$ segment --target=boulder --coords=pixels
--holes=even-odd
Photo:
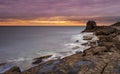
[[[76,46],[71,49],[77,49],[81,47],[78,46]]]
[[[80,41],[78,40],[74,41],[77,43]]]
[[[114,28],[110,27],[105,27],[101,29],[100,29],[95,32],[95,35],[109,35],[117,32],[118,31]]]
[[[112,37],[111,36],[99,35],[98,38],[99,36],[99,41],[102,42],[111,42],[112,41]]]
[[[112,42],[103,42],[98,45],[100,46],[105,46],[108,50],[106,51],[111,51],[109,50],[115,46],[116,45]],[[115,49],[115,48],[114,47],[114,49]]]
[[[94,53],[98,53],[103,52],[107,50],[106,47],[102,46],[97,46],[99,47],[95,47],[93,50]]]
[[[83,36],[83,40],[90,40],[94,37],[92,36],[86,35],[88,36]]]
[[[112,41],[116,42],[120,42],[120,35],[118,35],[112,39],[114,40]]]
[[[120,50],[120,35],[117,35],[117,36],[113,38],[113,41],[117,49]]]
[[[0,63],[0,66],[6,65],[6,63]]]
[[[88,45],[92,47],[94,47],[98,46],[98,42],[96,41],[92,42],[91,41]]]
[[[53,55],[45,55],[47,56],[43,56],[32,59],[36,61],[32,62],[32,64],[37,64],[41,63],[43,59],[46,59],[52,56]]]
[[[104,74],[120,74],[120,58],[117,60],[112,60],[111,62],[107,63],[105,68],[103,72],[101,73]]]
[[[20,68],[16,66],[13,67],[4,73],[5,74],[20,74],[21,72]]]
[[[107,48],[103,46],[96,46],[98,47],[94,47],[86,50],[84,52],[86,56],[89,55],[97,55],[105,51],[107,51]]]

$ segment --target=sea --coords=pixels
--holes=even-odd
[[[22,71],[26,70],[33,66],[31,63],[33,62],[33,58],[47,55],[51,55],[58,56],[56,55],[62,56],[66,56],[70,55],[73,49],[71,49],[75,46],[76,40],[81,38],[81,31],[82,31],[86,28],[84,27],[79,26],[75,27],[0,27],[0,63],[7,63],[7,65],[3,67],[0,67],[0,71],[1,73],[8,69],[12,66],[19,66]],[[69,53],[65,54],[65,52],[71,52]],[[83,50],[81,49],[80,49],[78,50]]]

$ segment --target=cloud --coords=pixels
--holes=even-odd
[[[0,25],[16,25],[20,26],[23,25],[21,26],[25,25],[30,26],[30,25],[39,26],[37,25],[42,26],[57,26],[55,25],[62,26],[67,26],[65,25],[74,26],[78,26],[82,25],[83,26],[84,25],[85,26],[87,21],[90,20],[95,20],[96,21],[98,25],[111,25],[111,24],[116,22],[120,20],[120,16],[103,16],[105,17],[98,16],[90,17],[92,16],[88,17],[90,16],[85,17],[77,16],[68,16],[70,17],[66,16],[56,16],[52,17],[41,17],[43,18],[39,17],[41,18],[29,19],[24,19],[26,20],[22,19],[0,19]]]
[[[65,16],[63,17],[67,20],[77,21],[78,20],[82,21],[82,22],[86,20],[85,18],[87,17],[88,19],[89,17],[91,18],[95,16],[98,16],[103,18],[101,19],[106,19],[107,22],[115,19],[111,16],[116,16],[114,17],[120,16],[120,4],[120,0],[0,0],[0,21],[9,21],[9,19],[27,20],[33,20],[39,18],[44,18],[44,17],[49,19],[49,17],[56,17]],[[108,17],[110,18],[106,18],[106,16]]]

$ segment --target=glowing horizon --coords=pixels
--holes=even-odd
[[[50,18],[46,17],[47,18],[43,17],[45,18],[39,18],[27,20],[13,19],[8,19],[7,21],[3,22],[0,23],[1,26],[16,26],[17,23],[17,26],[81,26],[79,25],[84,26],[84,24],[77,21],[70,21],[66,19],[63,17],[48,17]]]

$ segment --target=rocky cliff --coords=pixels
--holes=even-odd
[[[94,32],[94,34],[98,36],[99,40],[98,41],[98,45],[96,46],[90,46],[92,47],[88,49],[83,52],[79,52],[73,55],[66,57],[62,59],[52,60],[46,61],[48,62],[41,63],[37,66],[30,68],[30,69],[23,72],[20,72],[19,68],[17,67],[13,68],[10,70],[4,73],[5,74],[120,74],[120,31],[118,29],[111,27],[97,27],[95,22],[93,21],[89,21],[85,30],[83,31],[86,32]]]
[[[117,23],[110,25],[113,26],[120,26],[120,22],[117,22]]]

